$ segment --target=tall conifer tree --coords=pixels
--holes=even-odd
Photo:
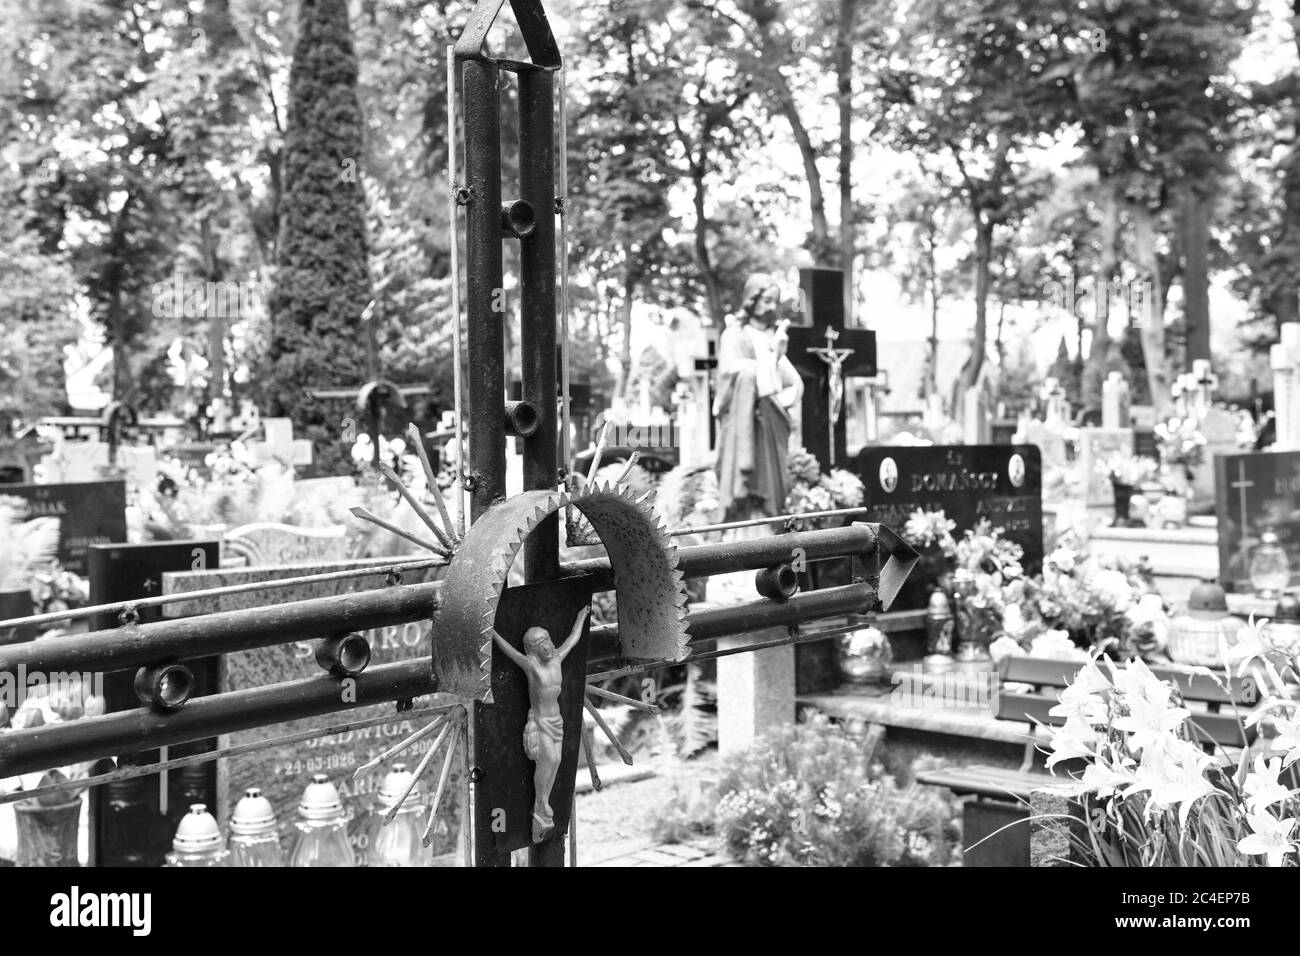
[[[296,430],[313,439],[320,470],[336,470],[348,462],[348,451],[339,445],[341,418],[348,413],[337,404],[312,400],[306,389],[364,383],[366,372],[366,347],[361,315],[371,297],[362,187],[359,174],[363,137],[363,122],[357,95],[358,69],[345,0],[302,0],[290,82],[288,116],[283,159],[284,183],[275,285],[271,304],[272,332],[263,384],[270,413],[293,418]]]

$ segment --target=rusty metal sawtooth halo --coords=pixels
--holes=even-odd
[[[434,620],[432,663],[442,691],[491,703],[492,633],[499,599],[512,563],[526,538],[543,519],[572,504],[590,520],[609,556],[616,580],[620,645],[625,661],[680,661],[687,655],[687,597],[674,544],[656,513],[628,487],[597,483],[578,493],[540,490],[525,492],[492,506],[467,530],[443,578],[442,602]]]

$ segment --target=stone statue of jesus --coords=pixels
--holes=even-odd
[[[498,648],[525,673],[528,683],[530,706],[523,734],[524,751],[535,764],[534,778],[535,794],[532,828],[533,843],[544,841],[555,827],[550,802],[550,795],[560,765],[564,732],[563,717],[559,707],[559,698],[562,688],[562,663],[580,638],[591,608],[585,606],[579,613],[570,633],[560,648],[556,649],[547,630],[540,627],[529,628],[523,636],[524,654],[517,651],[494,630],[493,637]]]

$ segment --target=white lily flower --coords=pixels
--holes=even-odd
[[[1131,749],[1144,751],[1148,748],[1157,745],[1179,727],[1190,715],[1190,711],[1180,707],[1170,707],[1168,701],[1151,701],[1140,696],[1125,697],[1128,714],[1113,719],[1112,726],[1131,735],[1128,742]]]
[[[1070,716],[1062,726],[1054,729],[1048,745],[1052,752],[1046,762],[1046,769],[1051,770],[1055,764],[1065,760],[1081,758],[1092,758],[1096,756],[1096,748],[1102,740],[1089,723],[1075,716]]]
[[[1250,812],[1255,813],[1274,804],[1288,799],[1293,792],[1280,783],[1278,778],[1283,769],[1281,757],[1267,762],[1261,754],[1255,757],[1253,772],[1247,774],[1243,787],[1246,798],[1246,804]]]
[[[1270,750],[1285,753],[1281,769],[1287,769],[1300,758],[1300,721],[1276,717],[1272,717],[1272,723],[1278,735],[1269,742]]]
[[[1266,855],[1270,867],[1283,867],[1287,855],[1296,849],[1296,843],[1290,839],[1290,834],[1296,822],[1294,818],[1277,819],[1267,812],[1247,814],[1247,822],[1253,832],[1238,842],[1238,849],[1242,852],[1251,855]]]

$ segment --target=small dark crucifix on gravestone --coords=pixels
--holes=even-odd
[[[800,277],[802,324],[792,324],[788,330],[788,356],[799,371],[804,384],[802,407],[802,438],[805,448],[828,468],[846,459],[846,436],[843,409],[844,386],[846,377],[870,377],[876,375],[876,337],[873,331],[846,327],[844,311],[844,272],[837,269],[801,269]]]
[[[1240,517],[1240,528],[1238,545],[1241,568],[1245,569],[1249,567],[1249,547],[1248,542],[1250,530],[1249,517],[1247,505],[1247,489],[1254,487],[1255,482],[1246,478],[1244,459],[1237,462],[1238,470],[1237,479],[1231,483],[1231,487],[1238,492]]]

